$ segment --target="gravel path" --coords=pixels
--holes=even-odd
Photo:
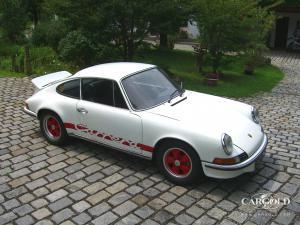
[[[235,179],[227,180],[205,179],[199,185],[186,187],[175,186],[164,179],[152,163],[93,144],[76,139],[64,149],[49,145],[41,136],[37,121],[22,112],[21,108],[26,97],[32,94],[33,89],[28,78],[0,78],[0,224],[60,224],[175,224],[293,224],[300,224],[300,76],[300,65],[297,60],[294,64],[278,64],[287,75],[271,92],[240,100],[254,105],[260,109],[261,119],[270,140],[265,157],[259,162],[255,173],[244,175]],[[242,205],[242,199],[259,193],[269,193],[280,199],[288,198],[291,202],[285,206],[273,204],[273,209],[258,209],[251,205]]]

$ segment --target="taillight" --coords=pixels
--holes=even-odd
[[[24,102],[25,108],[28,109],[29,109],[29,106],[27,102]]]

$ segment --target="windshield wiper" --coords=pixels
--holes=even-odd
[[[185,90],[181,88],[182,89],[177,89],[173,92],[171,94],[169,98],[168,103],[170,103],[173,98],[174,98],[176,93],[178,92],[180,97],[182,97],[182,96],[185,91]]]

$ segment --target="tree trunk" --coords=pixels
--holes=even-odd
[[[127,50],[128,48],[127,55],[127,59],[128,61],[132,61],[133,60],[134,52],[134,41],[131,39],[128,40],[128,45]]]
[[[14,54],[12,55],[11,56],[11,67],[12,65],[11,70],[13,72],[17,72],[16,57],[16,55]]]
[[[31,75],[32,73],[32,69],[30,59],[30,52],[29,47],[27,44],[24,48],[24,71],[26,75]]]
[[[168,48],[166,47],[168,47],[168,37],[166,33],[160,33],[160,47]]]

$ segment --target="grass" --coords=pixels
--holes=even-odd
[[[244,67],[244,59],[236,56],[227,56],[226,61],[230,61],[226,65],[220,68],[224,75],[219,81],[218,86],[208,86],[203,83],[203,76],[196,70],[195,61],[196,63],[195,57],[192,52],[176,50],[170,51],[146,50],[139,53],[135,60],[136,61],[154,64],[166,69],[174,75],[182,80],[184,88],[190,90],[221,96],[234,97],[243,97],[250,96],[257,93],[270,91],[283,77],[283,73],[277,68],[271,65],[267,65],[258,67],[253,75],[246,75],[243,73]],[[0,77],[21,77],[25,76],[24,74],[11,72],[6,69],[2,70],[0,69]],[[70,70],[69,66],[63,64],[59,66],[54,65],[48,68],[47,72],[63,70]],[[203,71],[209,71],[210,67],[205,67]],[[6,61],[2,61],[2,66],[5,62]],[[39,70],[44,69],[40,67]],[[9,68],[7,64],[6,68]]]
[[[284,75],[277,67],[270,65],[266,65],[258,67],[253,75],[246,75],[243,73],[244,69],[244,59],[236,56],[227,56],[226,61],[230,62],[225,66],[221,66],[221,70],[224,75],[219,81],[217,86],[208,86],[204,84],[203,79],[204,78],[196,69],[196,61],[193,53],[179,50],[167,51],[148,50],[141,53],[136,59],[136,61],[150,63],[158,65],[163,68],[165,68],[183,81],[183,85],[185,89],[221,96],[234,97],[246,97],[261,92],[268,92],[282,79]],[[205,67],[203,71],[209,71],[210,67]]]

